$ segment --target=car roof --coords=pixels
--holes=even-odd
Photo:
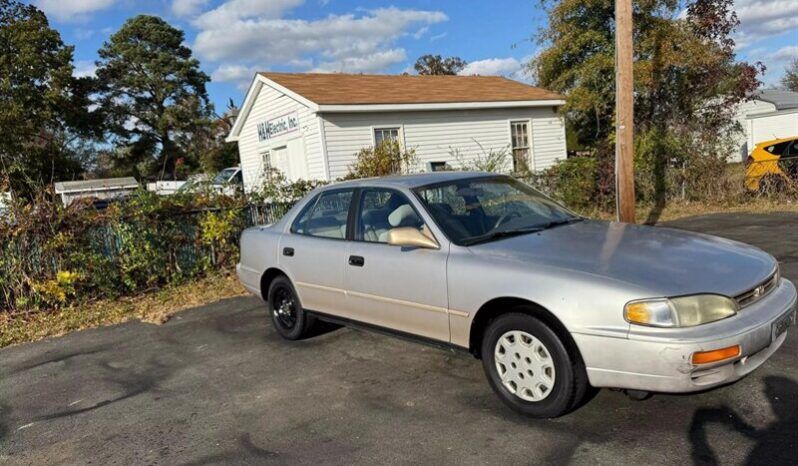
[[[363,187],[382,187],[380,186],[401,187],[411,189],[419,187],[438,183],[454,181],[464,179],[497,176],[497,173],[481,172],[457,171],[448,171],[444,172],[434,172],[404,175],[397,175],[341,181],[330,184],[324,188]]]
[[[794,136],[791,137],[775,139],[761,142],[756,144],[756,146],[767,146],[781,143],[791,141],[798,139],[798,137]]]

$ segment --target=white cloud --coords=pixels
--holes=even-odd
[[[418,39],[422,38],[429,30],[429,26],[424,26],[420,28],[414,33],[413,34],[413,38]]]
[[[89,60],[77,60],[74,64],[73,76],[78,77],[91,77],[95,76],[96,68],[97,68],[94,62]]]
[[[34,3],[49,16],[61,21],[78,21],[85,20],[90,13],[106,9],[114,4],[116,0],[38,0]]]
[[[74,34],[76,38],[76,39],[81,40],[89,39],[90,38],[94,35],[95,31],[93,29],[83,28],[78,28],[74,30]]]
[[[221,65],[211,73],[211,80],[217,82],[233,82],[240,89],[247,89],[258,70],[253,67],[248,67],[240,65]]]
[[[368,72],[380,71],[406,59],[406,51],[393,45],[399,38],[432,24],[449,20],[444,13],[437,11],[407,10],[393,7],[361,11],[357,14],[331,15],[318,20],[280,19],[280,15],[300,2],[300,0],[279,0],[262,5],[253,0],[231,0],[216,8],[200,15],[193,23],[199,30],[192,48],[205,60],[220,62],[224,65],[256,65],[261,69],[289,65],[304,67],[311,59],[317,69],[325,71]],[[249,9],[242,7],[246,3],[260,4]]]
[[[794,34],[798,25],[798,1],[792,0],[735,0],[734,8],[740,20],[740,24],[734,37],[739,48],[744,48],[752,44],[774,36],[790,33]]]
[[[465,68],[458,73],[461,75],[491,75],[512,76],[517,74],[522,68],[521,62],[515,58],[509,57],[507,58],[492,58],[474,61],[467,64]]]
[[[786,46],[779,49],[775,52],[768,55],[768,60],[776,62],[787,62],[792,60],[798,58],[798,45],[792,45],[790,46]]]
[[[381,71],[397,63],[404,62],[407,58],[405,50],[400,48],[395,48],[389,50],[376,52],[362,56],[356,56],[344,57],[338,60],[320,63],[313,71],[320,72],[336,72],[373,73]]]
[[[448,35],[447,34],[446,32],[442,32],[444,33],[437,34],[430,37],[430,42],[433,42],[444,38]]]
[[[194,22],[195,26],[204,29],[222,29],[228,34],[233,31],[238,21],[251,19],[255,21],[280,18],[283,13],[303,3],[303,0],[228,0],[216,8],[201,14]]]
[[[173,0],[171,7],[172,12],[177,16],[182,18],[195,16],[197,14],[207,5],[209,0]]]

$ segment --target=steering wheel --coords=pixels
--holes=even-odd
[[[493,229],[497,229],[497,228],[505,223],[509,220],[513,218],[520,218],[521,214],[517,211],[508,211],[501,216],[494,224]]]

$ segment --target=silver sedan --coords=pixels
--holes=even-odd
[[[342,182],[313,191],[274,225],[250,228],[242,234],[238,275],[246,288],[266,301],[273,324],[282,338],[305,338],[316,320],[376,329],[468,352],[481,359],[490,385],[502,401],[520,413],[536,417],[555,417],[575,408],[592,388],[608,387],[647,392],[694,392],[738,380],[764,363],[785,341],[787,328],[795,322],[796,292],[794,284],[780,277],[776,259],[755,247],[725,239],[663,228],[590,220],[574,214],[532,188],[509,177],[490,174],[449,172]]]

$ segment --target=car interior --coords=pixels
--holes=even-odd
[[[404,196],[397,193],[392,193],[384,191],[366,191],[363,196],[362,205],[362,212],[360,217],[359,228],[356,238],[368,242],[375,242],[386,243],[389,230],[393,228],[404,227],[421,228],[424,223]]]

